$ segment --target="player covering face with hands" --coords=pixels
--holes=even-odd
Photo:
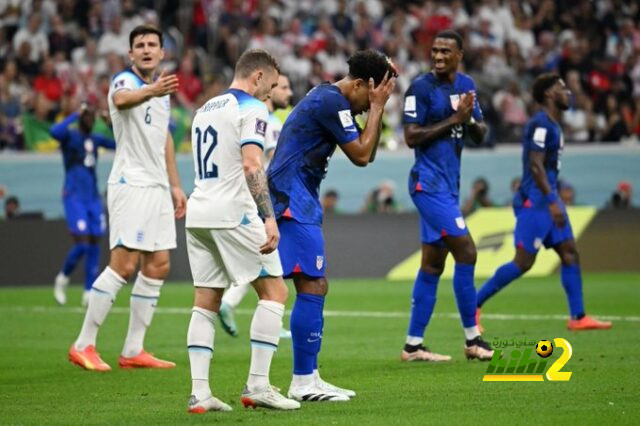
[[[329,161],[338,145],[354,165],[363,167],[373,161],[379,141],[382,115],[387,101],[395,86],[395,69],[388,59],[379,52],[369,50],[355,53],[349,60],[349,75],[334,84],[326,83],[316,86],[294,108],[284,124],[273,159],[268,170],[269,183],[276,217],[281,234],[279,249],[285,278],[293,278],[297,294],[290,321],[294,356],[293,377],[287,396],[300,401],[346,401],[355,396],[355,392],[329,384],[320,377],[318,370],[318,357],[324,332],[323,305],[329,286],[324,274],[326,267],[322,229],[322,209],[319,197],[319,186],[325,176]],[[369,110],[366,126],[363,131],[358,127],[353,116]]]
[[[95,348],[98,330],[105,319],[119,290],[133,275],[136,269],[140,268],[132,290],[130,304],[131,310],[128,334],[118,363],[121,368],[173,368],[174,362],[160,360],[144,350],[143,343],[146,331],[151,322],[164,280],[169,273],[169,250],[176,247],[175,220],[185,215],[186,198],[181,188],[175,161],[173,141],[168,129],[170,110],[170,94],[177,90],[177,79],[162,72],[156,79],[159,63],[163,58],[162,33],[153,26],[138,26],[131,32],[129,57],[132,66],[115,75],[111,83],[108,100],[116,144],[116,151],[112,169],[108,181],[108,201],[111,250],[109,264],[93,283],[86,314],[80,334],[68,353],[70,361],[88,370],[108,371],[112,368],[101,359]]]

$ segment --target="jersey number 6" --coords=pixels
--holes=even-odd
[[[197,140],[196,139],[197,147],[197,152],[198,174],[199,179],[218,178],[218,167],[210,159],[211,156],[214,149],[217,144],[217,133],[213,127],[209,126],[203,131],[197,127],[195,129]],[[203,158],[202,156],[202,152],[206,150]]]

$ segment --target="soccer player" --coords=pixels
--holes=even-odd
[[[274,109],[282,109],[288,107],[293,94],[290,85],[288,77],[281,73],[278,78],[278,84],[272,91],[269,98],[265,102],[269,112],[264,148],[264,157],[265,171],[274,153],[282,128],[282,122],[274,113]],[[246,294],[250,286],[250,282],[227,288],[223,296],[219,312],[220,323],[225,331],[229,334],[234,337],[238,336],[238,331],[235,319],[234,311]],[[287,330],[282,328],[280,338],[290,338],[292,334]]]
[[[283,397],[269,382],[270,364],[278,343],[288,291],[282,277],[282,269],[277,250],[279,234],[263,166],[263,151],[269,111],[264,102],[278,82],[279,67],[275,59],[264,50],[248,50],[236,62],[234,79],[229,90],[209,100],[198,111],[192,123],[192,141],[195,171],[195,188],[188,202],[186,225],[187,250],[195,288],[194,305],[187,335],[187,341],[192,380],[192,393],[188,405],[188,412],[229,411],[231,407],[213,396],[209,382],[209,369],[214,347],[214,318],[219,309],[223,292],[228,286],[251,282],[260,298],[250,327],[251,361],[248,379],[242,397],[242,405],[288,410],[300,408],[299,402]]]
[[[95,108],[83,102],[79,111],[72,114],[64,120],[50,128],[51,135],[59,141],[64,163],[65,177],[63,192],[63,202],[67,224],[75,243],[67,255],[61,270],[57,275],[54,282],[54,298],[61,305],[66,304],[66,289],[69,282],[69,277],[82,257],[86,255],[85,268],[85,288],[82,299],[82,305],[87,306],[91,287],[98,274],[99,258],[99,240],[106,228],[105,218],[101,198],[97,187],[96,168],[99,146],[115,150],[115,141],[92,132],[95,119]],[[71,126],[77,122],[77,129]]]
[[[415,163],[409,175],[409,192],[420,216],[422,251],[421,265],[413,287],[411,315],[405,345],[401,355],[402,361],[449,361],[452,357],[433,352],[423,345],[425,331],[435,306],[438,281],[443,271],[447,255],[450,251],[455,261],[453,287],[465,334],[464,354],[469,359],[489,360],[494,355],[490,347],[481,337],[476,323],[475,314],[476,291],[474,285],[474,270],[476,259],[476,249],[459,207],[460,162],[465,136],[470,136],[474,143],[481,143],[487,130],[479,104],[476,99],[474,82],[470,77],[456,71],[463,56],[462,39],[458,32],[447,30],[437,34],[432,45],[431,54],[432,71],[419,76],[414,80],[405,95],[403,120],[405,141],[415,151]]]
[[[348,61],[350,74],[334,84],[324,83],[315,87],[297,104],[285,122],[274,157],[268,170],[269,183],[276,216],[282,237],[279,248],[285,277],[293,278],[297,294],[290,321],[293,343],[294,364],[292,381],[288,393],[288,397],[301,401],[347,401],[355,395],[354,391],[333,386],[320,378],[317,359],[323,334],[323,307],[328,288],[325,272],[324,242],[321,225],[323,212],[319,199],[319,186],[326,173],[330,158],[338,145],[355,165],[363,167],[373,160],[379,141],[381,121],[385,105],[394,88],[396,72],[392,64],[383,54],[370,50],[356,52]],[[365,128],[361,133],[352,116],[370,110]]]
[[[570,314],[568,330],[609,329],[613,323],[599,321],[585,314],[582,291],[582,281],[578,254],[569,219],[564,206],[557,193],[557,186],[560,167],[560,156],[563,149],[564,141],[560,121],[562,113],[570,107],[570,92],[561,78],[556,73],[546,73],[537,77],[532,88],[532,96],[542,107],[529,121],[524,130],[522,163],[523,167],[523,179],[514,196],[513,207],[516,218],[516,227],[514,233],[516,252],[514,259],[498,268],[495,273],[482,287],[478,293],[477,305],[478,320],[480,315],[480,309],[485,302],[510,283],[525,273],[533,266],[538,251],[542,245],[553,248],[561,259],[561,280],[568,302]]]
[[[177,79],[174,75],[156,74],[159,63],[164,56],[162,33],[155,27],[144,25],[133,29],[129,37],[130,46],[129,57],[134,65],[113,77],[108,97],[109,107],[116,143],[114,163],[108,181],[108,202],[111,250],[109,263],[93,284],[88,306],[80,334],[70,349],[68,356],[71,362],[89,370],[107,371],[112,368],[101,359],[95,348],[98,330],[106,317],[118,292],[140,264],[140,269],[131,292],[129,329],[119,361],[120,368],[173,368],[176,364],[155,357],[143,349],[144,336],[153,316],[162,285],[169,271],[169,250],[176,247],[175,219],[185,215],[186,198],[179,181],[172,138],[168,130],[170,111],[169,95],[178,89]]]

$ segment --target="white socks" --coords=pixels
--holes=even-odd
[[[423,337],[409,336],[407,336],[406,340],[406,344],[413,346],[419,345],[423,343]]]
[[[476,337],[480,336],[480,332],[477,326],[478,325],[470,327],[465,327],[464,329],[465,339],[467,340],[471,340],[475,338]]]
[[[211,396],[211,392],[209,384],[209,372],[210,362],[212,357],[215,331],[214,326],[215,312],[198,307],[193,307],[191,319],[189,325],[187,339],[188,350],[190,362],[192,382],[192,394],[199,400],[204,400]]]
[[[285,308],[283,304],[273,301],[260,300],[258,304],[252,320],[250,331],[251,345],[251,362],[247,384],[249,391],[263,389],[269,385],[269,374],[272,357],[278,346],[280,331],[282,327],[282,319]]]
[[[233,285],[228,288],[224,293],[222,299],[222,303],[230,307],[235,309],[246,295],[251,285],[250,283],[239,285]]]
[[[93,284],[89,299],[88,306],[81,331],[75,343],[76,349],[81,351],[91,344],[95,346],[98,330],[106,317],[114,301],[119,290],[127,282],[108,266],[107,266]]]
[[[122,353],[123,356],[129,358],[138,355],[143,349],[143,343],[146,331],[151,322],[156,306],[163,280],[148,278],[139,271],[132,290],[130,302],[130,318],[128,332]]]

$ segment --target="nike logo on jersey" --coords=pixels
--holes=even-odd
[[[417,112],[405,112],[405,115],[408,115],[409,117],[416,118],[417,116]]]

